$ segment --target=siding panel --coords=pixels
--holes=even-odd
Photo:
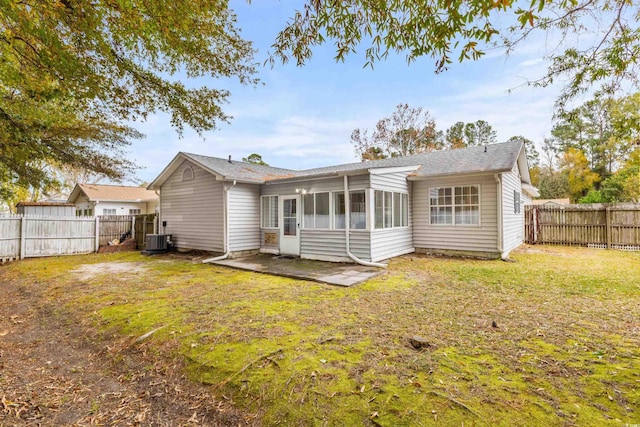
[[[248,184],[238,184],[229,190],[229,207],[230,211],[229,230],[229,242],[231,251],[255,250],[260,248],[260,225],[259,186]]]
[[[502,175],[503,189],[502,193],[503,213],[503,238],[504,252],[508,254],[513,249],[517,247],[523,242],[524,226],[524,207],[523,205],[524,199],[522,195],[521,180],[516,167],[513,171]],[[514,190],[521,194],[520,212],[514,214]]]
[[[216,180],[214,176],[192,163],[185,160],[165,182],[161,187],[160,222],[167,221],[167,226],[163,232],[173,235],[173,240],[176,247],[186,249],[194,249],[220,252],[224,252],[224,234],[223,183]],[[194,173],[194,179],[182,182],[183,172],[186,166],[192,166]]]
[[[334,260],[351,261],[346,252],[346,242],[344,230],[324,230],[320,231],[310,230],[301,230],[301,257],[313,259],[322,259],[333,258]],[[352,231],[350,235],[350,242],[351,252],[357,257],[367,261],[371,261],[370,243],[370,233],[365,231]]]
[[[497,254],[497,184],[493,175],[484,176],[457,177],[426,180],[413,182],[413,230],[414,248],[487,252]],[[428,193],[430,187],[452,186],[455,185],[480,185],[481,226],[453,226],[431,225],[429,221],[429,202]]]

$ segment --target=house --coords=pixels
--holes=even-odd
[[[75,206],[76,215],[81,216],[108,215],[129,215],[155,213],[158,203],[159,197],[155,192],[142,187],[111,185],[85,184],[76,184],[67,201]]]
[[[207,250],[232,256],[249,252],[259,252],[298,256],[309,259],[336,261],[376,262],[415,251],[488,257],[505,257],[523,241],[523,205],[539,194],[531,184],[524,146],[519,141],[497,144],[305,170],[292,170],[179,152],[148,188],[160,191],[160,220],[177,248]]]
[[[70,203],[52,202],[42,202],[19,202],[16,206],[16,210],[18,214],[27,215],[52,216],[76,216],[76,206]]]
[[[559,199],[536,199],[532,200],[532,204],[537,206],[552,207],[559,207],[568,205],[572,204],[569,198],[561,198]]]

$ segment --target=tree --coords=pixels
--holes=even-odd
[[[467,140],[467,146],[475,146],[491,144],[497,142],[497,133],[494,131],[489,123],[483,120],[479,120],[474,123],[467,123],[464,128],[465,136]]]
[[[613,92],[625,81],[638,85],[640,34],[638,27],[638,7],[635,3],[615,0],[582,0],[553,2],[534,0],[528,3],[510,1],[476,0],[463,3],[444,0],[429,0],[411,1],[393,0],[379,1],[353,0],[340,2],[308,0],[279,34],[273,46],[272,60],[279,59],[286,62],[291,56],[300,66],[312,57],[313,48],[330,40],[336,45],[336,60],[342,60],[364,42],[365,65],[372,66],[393,52],[406,54],[408,63],[424,55],[435,59],[435,72],[446,70],[456,56],[459,62],[480,59],[489,48],[502,45],[508,54],[540,31],[550,33],[548,39],[557,41],[546,74],[530,84],[545,86],[561,79],[568,81],[558,100],[559,107],[563,107],[568,100],[594,86],[605,92]]]
[[[452,149],[495,143],[497,139],[496,133],[489,124],[489,123],[483,120],[479,120],[472,123],[457,122],[447,129],[445,136],[445,140],[448,147]]]
[[[256,153],[253,153],[246,157],[247,158],[242,158],[242,161],[254,164],[256,164],[268,166],[269,165],[265,162],[264,162],[261,155]]]
[[[170,113],[172,124],[180,134],[186,124],[200,133],[215,127],[218,122],[229,120],[220,107],[229,97],[228,91],[209,87],[189,88],[175,76],[190,78],[209,76],[216,78],[237,78],[242,84],[255,84],[255,66],[252,62],[253,50],[250,43],[241,38],[236,27],[236,18],[226,3],[201,0],[171,3],[135,0],[124,2],[68,0],[53,0],[44,2],[3,2],[0,8],[0,177],[14,186],[41,186],[55,180],[48,171],[35,169],[32,164],[39,161],[85,168],[115,180],[125,178],[133,169],[133,165],[124,159],[122,152],[131,139],[141,136],[124,124],[158,111]]]
[[[464,131],[465,126],[464,122],[459,121],[454,124],[446,130],[445,137],[446,143],[449,149],[453,149],[462,148],[466,146],[465,136]]]
[[[569,148],[563,155],[560,166],[562,173],[567,179],[570,194],[572,201],[576,201],[585,196],[594,186],[594,184],[600,180],[600,176],[589,168],[588,161],[583,152],[575,148]]]
[[[392,115],[379,120],[374,131],[370,136],[367,130],[356,129],[352,132],[351,141],[357,153],[363,161],[381,158],[404,156],[432,151],[442,148],[442,133],[437,131],[435,121],[423,107],[411,107],[406,104],[399,104]]]

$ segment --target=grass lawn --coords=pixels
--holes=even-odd
[[[341,288],[194,263],[174,257],[146,257],[133,253],[26,260],[2,267],[2,275],[34,284],[46,301],[56,301],[61,315],[71,315],[96,327],[108,341],[112,335],[137,337],[163,327],[138,344],[168,363],[177,356],[192,380],[210,386],[213,393],[256,415],[255,422],[267,425],[451,425],[478,426],[623,425],[640,423],[640,254],[581,248],[527,247],[511,255],[515,262],[491,261],[404,256],[391,261],[387,274],[353,288]],[[425,338],[431,346],[417,351],[408,342],[414,334]]]

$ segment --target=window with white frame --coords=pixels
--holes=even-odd
[[[430,188],[429,196],[430,210],[430,224],[437,225],[480,225],[480,210],[479,187],[478,185],[445,187]]]
[[[408,195],[405,193],[391,192],[376,190],[374,193],[374,206],[375,228],[378,229],[398,227],[404,227],[408,225]]]
[[[141,214],[141,209],[137,208],[139,209],[129,209],[129,215],[137,215]]]
[[[104,210],[103,208],[103,215],[116,215],[117,213],[117,209],[109,209],[105,208]]]
[[[278,228],[278,196],[261,196],[261,228]]]
[[[309,229],[330,229],[330,192],[321,192],[323,193],[305,194],[303,197],[303,210],[304,214],[303,223],[303,227]]]
[[[364,189],[359,191],[353,191],[349,192],[349,197],[350,215],[349,219],[350,229],[366,229],[366,197]],[[345,203],[344,192],[333,192],[334,200],[334,229],[345,229]]]

